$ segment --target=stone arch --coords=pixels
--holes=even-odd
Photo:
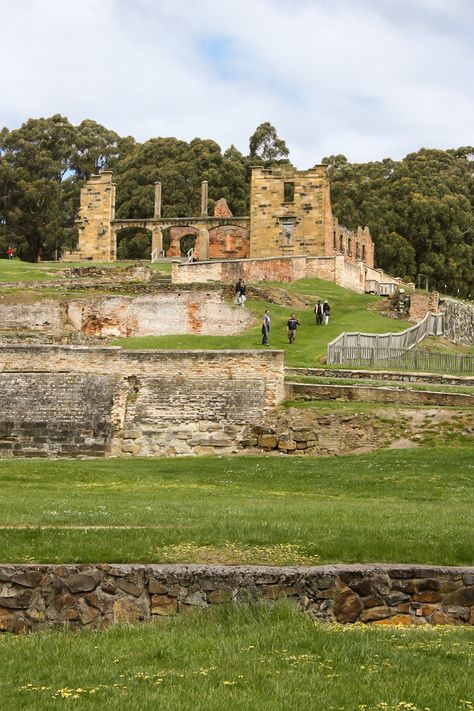
[[[181,227],[169,227],[169,237],[170,239],[169,246],[167,246],[167,236],[165,233],[163,242],[166,256],[169,257],[185,257],[190,248],[194,248],[194,256],[199,259],[199,229],[191,226],[185,226]]]
[[[152,244],[152,230],[144,226],[124,226],[114,230],[116,259],[150,259]]]

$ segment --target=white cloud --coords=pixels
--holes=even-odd
[[[474,24],[474,12],[470,0],[397,0],[269,0],[101,0],[0,0],[2,24],[7,29],[0,45],[0,61],[3,68],[0,124],[15,128],[28,118],[62,113],[76,123],[87,117],[141,141],[157,135],[172,135],[188,140],[196,136],[216,139],[225,149],[232,142],[246,153],[250,134],[260,122],[270,120],[290,147],[292,159],[301,169],[312,165],[329,153],[344,153],[352,160],[373,160],[401,156],[422,146],[450,147],[473,143],[474,100],[470,89],[474,54],[469,41]]]

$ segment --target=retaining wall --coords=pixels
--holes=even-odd
[[[415,625],[426,624],[474,625],[474,567],[464,568],[411,565],[339,565],[308,568],[238,567],[181,565],[0,565],[0,631],[12,632],[56,628],[103,628],[115,623],[133,623],[154,621],[194,609],[205,609],[217,604],[275,600],[283,597],[292,600],[311,616],[324,622]]]
[[[370,271],[370,278],[378,283],[391,283],[398,285],[402,281],[386,275],[382,270],[368,269],[363,262],[351,262],[342,255],[323,257],[310,257],[302,256],[258,258],[241,260],[205,261],[187,264],[172,263],[172,284],[181,284],[215,282],[234,284],[240,276],[249,282],[270,281],[291,282],[304,278],[315,277],[334,282],[338,285],[359,292],[365,292],[366,274]]]
[[[343,378],[375,380],[383,380],[397,382],[421,382],[434,384],[455,385],[474,385],[474,377],[415,372],[403,372],[380,370],[369,370],[318,368],[306,368],[290,367],[286,366],[285,371],[286,376],[290,374],[303,376],[303,375],[320,377]]]
[[[445,315],[445,336],[453,342],[465,345],[474,345],[474,306],[451,299],[445,298],[440,301],[440,309]]]
[[[230,453],[236,451],[246,425],[258,421],[263,412],[277,405],[283,399],[283,353],[277,351],[123,351],[119,348],[96,348],[53,346],[0,346],[0,452],[2,456],[95,456],[136,454],[145,456],[185,454]]]
[[[244,332],[251,324],[253,319],[250,313],[244,309],[238,309],[224,300],[223,290],[206,290],[181,291],[165,289],[162,293],[134,297],[118,296],[99,296],[63,301],[45,301],[33,304],[0,304],[0,330],[27,330],[60,334],[73,331],[91,336],[114,337],[180,334],[230,335]]]
[[[326,385],[299,383],[289,383],[285,384],[286,398],[290,400],[304,399],[309,400],[333,400],[394,403],[410,405],[451,406],[461,406],[472,407],[474,403],[474,397],[468,394],[435,392],[397,389],[397,388],[343,385]]]

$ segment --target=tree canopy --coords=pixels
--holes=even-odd
[[[249,153],[245,156],[232,145],[224,151],[214,140],[197,138],[187,142],[171,137],[156,137],[139,144],[131,136],[123,137],[88,118],[75,127],[63,116],[55,115],[49,118],[30,119],[17,129],[0,131],[0,253],[5,255],[8,244],[13,245],[16,255],[29,260],[50,259],[75,243],[77,234],[74,223],[78,208],[80,187],[93,173],[112,168],[118,186],[116,212],[118,218],[142,218],[153,214],[154,182],[162,182],[162,213],[165,218],[200,214],[200,180],[208,180],[211,211],[217,198],[225,198],[235,216],[248,214],[251,164],[270,166],[288,162],[289,150],[270,122],[260,124],[249,139]],[[369,225],[376,247],[376,264],[395,276],[414,278],[420,273],[428,277],[431,286],[463,296],[474,296],[473,275],[474,231],[474,148],[469,146],[447,150],[422,149],[398,161],[387,158],[378,162],[352,164],[341,154],[324,158],[322,162],[328,166],[333,212],[342,224],[354,229],[359,225]],[[149,236],[131,234],[122,236],[121,254],[147,255]]]

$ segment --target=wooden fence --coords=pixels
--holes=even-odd
[[[409,350],[356,346],[340,346],[334,349],[332,364],[349,364],[353,368],[376,368],[384,370],[391,369],[411,371],[444,373],[466,375],[474,375],[474,355],[431,352],[414,349]]]

